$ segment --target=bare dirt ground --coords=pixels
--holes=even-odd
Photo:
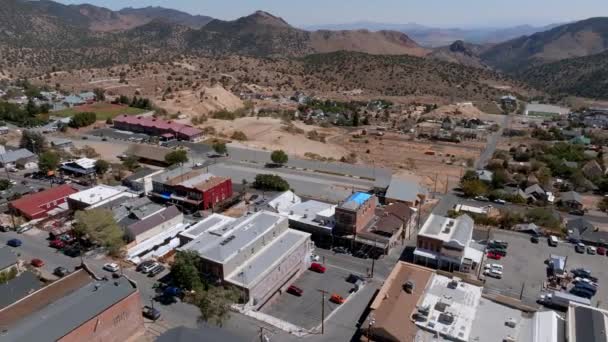
[[[93,148],[96,152],[100,154],[100,158],[105,160],[109,162],[120,162],[117,156],[124,153],[127,149],[129,145],[124,143],[110,142],[83,140],[72,139],[73,143],[76,148],[82,148],[87,145]]]
[[[362,138],[354,139],[350,136],[344,136],[332,142],[343,146],[351,152],[356,153],[359,162],[371,165],[391,168],[397,175],[410,176],[418,176],[425,185],[431,189],[438,191],[444,191],[447,183],[448,189],[457,184],[468,163],[478,157],[481,152],[480,148],[456,144],[407,140],[396,134],[389,133],[382,137],[363,136]]]
[[[207,127],[214,127],[218,136],[222,136],[230,137],[234,131],[241,131],[247,136],[247,140],[240,143],[245,146],[262,149],[271,150],[281,149],[290,154],[296,155],[300,157],[304,157],[306,153],[314,153],[327,158],[333,158],[338,159],[348,154],[348,150],[339,145],[330,143],[323,143],[319,141],[315,141],[307,138],[306,133],[315,129],[320,134],[326,134],[328,140],[335,136],[341,134],[342,130],[338,128],[323,128],[316,126],[311,126],[298,122],[293,122],[294,127],[303,131],[300,133],[293,133],[285,131],[286,124],[282,120],[268,117],[246,117],[234,120],[224,120],[210,119],[202,126]]]
[[[466,103],[462,103],[460,104],[452,104],[441,106],[427,114],[423,115],[426,117],[445,117],[446,115],[461,118],[469,118],[467,119],[476,118],[480,118],[487,114],[480,110],[472,104]]]
[[[156,97],[154,101],[158,106],[166,110],[170,113],[178,113],[193,117],[199,115],[204,115],[222,110],[234,111],[244,107],[243,101],[231,92],[218,85],[211,87],[201,87],[195,90],[184,90],[175,92],[170,96],[166,96],[163,102],[163,96]]]

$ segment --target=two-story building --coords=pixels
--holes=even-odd
[[[414,253],[414,258],[415,262],[427,266],[431,266],[452,271],[470,272],[478,267],[483,255],[483,251],[472,247],[472,235],[474,226],[474,222],[472,218],[465,214],[455,218],[450,218],[437,215],[431,214],[418,233],[417,244]]]
[[[338,205],[335,209],[335,223],[334,234],[339,235],[354,235],[366,228],[373,218],[374,218],[377,205],[377,197],[371,194],[362,192],[356,192],[351,195],[343,202]]]

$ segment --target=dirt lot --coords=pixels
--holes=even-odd
[[[242,142],[243,145],[256,148],[271,150],[282,149],[288,153],[302,157],[307,153],[314,153],[327,158],[333,158],[338,159],[348,154],[348,150],[337,144],[320,142],[309,139],[306,134],[314,129],[320,134],[327,135],[327,141],[343,132],[338,128],[324,128],[306,125],[300,122],[292,122],[297,131],[288,132],[285,130],[286,124],[279,119],[264,117],[247,117],[234,120],[225,120],[209,119],[202,127],[214,127],[219,136],[223,136],[230,137],[234,131],[242,131],[247,137],[247,141]]]
[[[243,101],[236,95],[220,86],[212,87],[201,87],[195,90],[186,90],[175,92],[170,96],[166,96],[163,102],[163,96],[156,97],[154,101],[157,105],[171,113],[179,113],[184,114],[190,117],[211,113],[222,110],[234,111],[243,107]]]
[[[403,135],[388,133],[384,137],[363,136],[355,140],[350,136],[343,136],[331,142],[344,147],[350,151],[357,154],[359,162],[371,165],[388,167],[398,174],[413,174],[421,177],[422,182],[431,189],[443,191],[448,181],[448,189],[457,184],[468,162],[478,157],[483,147],[483,142],[472,142],[468,144],[462,144],[439,142],[432,142],[406,139]],[[447,163],[452,160],[451,164]]]

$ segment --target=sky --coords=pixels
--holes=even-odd
[[[159,6],[176,9],[193,14],[201,14],[224,20],[230,20],[253,13],[257,10],[263,10],[283,18],[292,25],[302,27],[323,24],[337,24],[357,22],[361,21],[399,24],[414,23],[436,27],[458,27],[462,28],[483,27],[501,27],[528,24],[536,26],[574,21],[596,16],[608,16],[608,0],[438,0],[169,0],[58,0],[64,3],[88,3],[116,10],[127,6],[134,7]]]

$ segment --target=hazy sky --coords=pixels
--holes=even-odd
[[[283,18],[293,25],[300,26],[323,24],[348,23],[358,21],[368,21],[388,23],[414,23],[443,27],[471,27],[506,26],[523,24],[540,25],[578,20],[595,16],[608,16],[608,0],[389,0],[172,0],[88,0],[58,0],[64,3],[81,3],[86,2],[114,9],[119,9],[126,6],[136,7],[157,6],[172,8],[195,14],[202,14],[221,19],[232,19],[249,14],[257,10],[264,10]]]

